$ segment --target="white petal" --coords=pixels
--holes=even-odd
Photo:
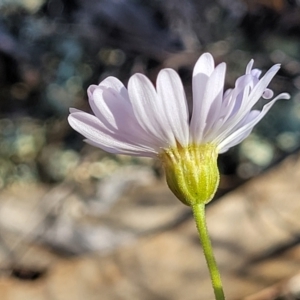
[[[141,74],[134,74],[130,79],[128,85],[128,90],[129,96],[133,109],[136,118],[143,129],[148,133],[152,135],[157,137],[160,141],[162,148],[167,148],[170,146],[175,146],[176,144],[175,138],[171,131],[169,130],[168,125],[165,114],[159,102],[158,96],[152,84],[149,79],[145,76]]]
[[[138,145],[139,141],[138,136],[136,139],[136,144],[132,144],[127,142],[126,138],[118,132],[111,132],[102,122],[94,116],[84,112],[74,112],[68,116],[68,121],[71,127],[77,131],[89,140],[91,144],[96,145],[101,148],[112,153],[127,154],[128,151],[135,155],[142,156],[146,151],[150,156],[157,154],[157,149],[152,148],[142,145]]]
[[[157,92],[160,98],[160,101],[166,117],[166,119],[177,141],[183,146],[187,146],[189,141],[189,115],[187,103],[185,94],[181,80],[178,74],[174,70],[170,69],[164,69],[158,74],[157,83]]]

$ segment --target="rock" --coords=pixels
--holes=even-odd
[[[181,204],[171,193],[164,182],[150,180],[149,185],[132,182],[120,197],[116,199],[105,214],[89,214],[89,201],[73,194],[71,185],[64,185],[48,191],[46,187],[28,186],[26,192],[8,190],[0,193],[2,204],[0,223],[7,249],[12,249],[17,240],[18,249],[10,259],[11,264],[7,264],[7,251],[1,250],[0,262],[7,270],[0,279],[0,300],[36,300],[125,299],[169,299],[176,300],[213,299],[213,294],[193,219],[189,208]],[[300,172],[298,154],[288,158],[279,165],[212,203],[207,209],[208,225],[214,247],[216,258],[220,267],[227,299],[275,299],[275,296],[296,295],[299,290],[299,280],[293,276],[298,272],[300,264],[300,248],[298,242],[300,204],[298,200]],[[53,216],[52,228],[59,230],[61,224],[69,229],[73,238],[66,239],[64,247],[55,243],[55,234],[44,239],[42,233],[49,225],[49,214]],[[40,270],[35,278],[20,276],[28,270]],[[69,220],[69,226],[65,225],[61,220]],[[93,248],[97,243],[97,234],[99,237],[98,248]],[[74,203],[81,209],[72,209]],[[80,249],[74,257],[69,256],[76,253],[76,248]],[[91,241],[89,246],[83,245]]]

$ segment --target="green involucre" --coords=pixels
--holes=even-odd
[[[169,187],[179,200],[188,206],[192,206],[196,204],[206,204],[211,201],[218,187],[220,175],[217,165],[217,160],[218,154],[216,145],[210,144],[196,145],[192,144],[184,148],[179,145],[179,146],[165,150],[159,156],[163,163],[166,173],[166,179]]]

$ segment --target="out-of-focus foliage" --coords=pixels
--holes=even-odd
[[[205,51],[211,51],[217,62],[226,61],[228,65],[227,87],[232,87],[237,76],[242,74],[248,61],[254,57],[256,67],[266,70],[274,63],[282,63],[282,68],[272,84],[275,93],[287,91],[294,95],[292,101],[278,103],[256,130],[252,136],[239,147],[222,156],[220,160],[221,170],[236,182],[236,178],[245,179],[255,175],[288,153],[299,148],[300,104],[300,2],[277,0],[268,1],[224,0],[166,0],[162,1],[122,0],[0,0],[0,162],[0,187],[18,180],[38,180],[53,182],[72,179],[80,182],[101,178],[110,164],[127,162],[127,159],[112,157],[82,144],[80,136],[70,129],[66,121],[69,106],[89,110],[86,97],[87,85],[97,83],[108,75],[116,76],[125,83],[134,72],[143,72],[154,81],[158,71],[165,66],[178,70],[185,84],[188,97],[191,98],[191,77],[193,65],[200,54]],[[95,166],[99,161],[110,162],[101,167],[95,176]]]

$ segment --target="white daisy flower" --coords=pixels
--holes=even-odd
[[[219,174],[217,166],[217,156],[242,141],[249,135],[253,128],[264,116],[277,100],[290,98],[289,94],[282,93],[263,106],[262,110],[254,110],[253,107],[261,97],[268,99],[273,98],[273,92],[267,88],[270,82],[281,66],[276,64],[260,79],[261,71],[257,69],[252,69],[253,59],[249,62],[245,74],[237,79],[235,87],[224,92],[224,84],[226,64],[222,63],[215,67],[213,58],[210,53],[205,53],[198,59],[193,72],[193,106],[191,115],[189,115],[188,106],[182,82],[178,74],[173,69],[164,69],[159,72],[155,88],[148,78],[141,74],[135,74],[130,78],[127,89],[116,77],[108,77],[99,84],[90,86],[88,90],[89,102],[94,115],[71,108],[68,120],[71,127],[83,135],[88,143],[111,153],[131,155],[136,156],[159,157],[165,166],[167,179],[170,188],[181,201],[189,205],[196,203],[207,203],[212,199],[219,182]]]

